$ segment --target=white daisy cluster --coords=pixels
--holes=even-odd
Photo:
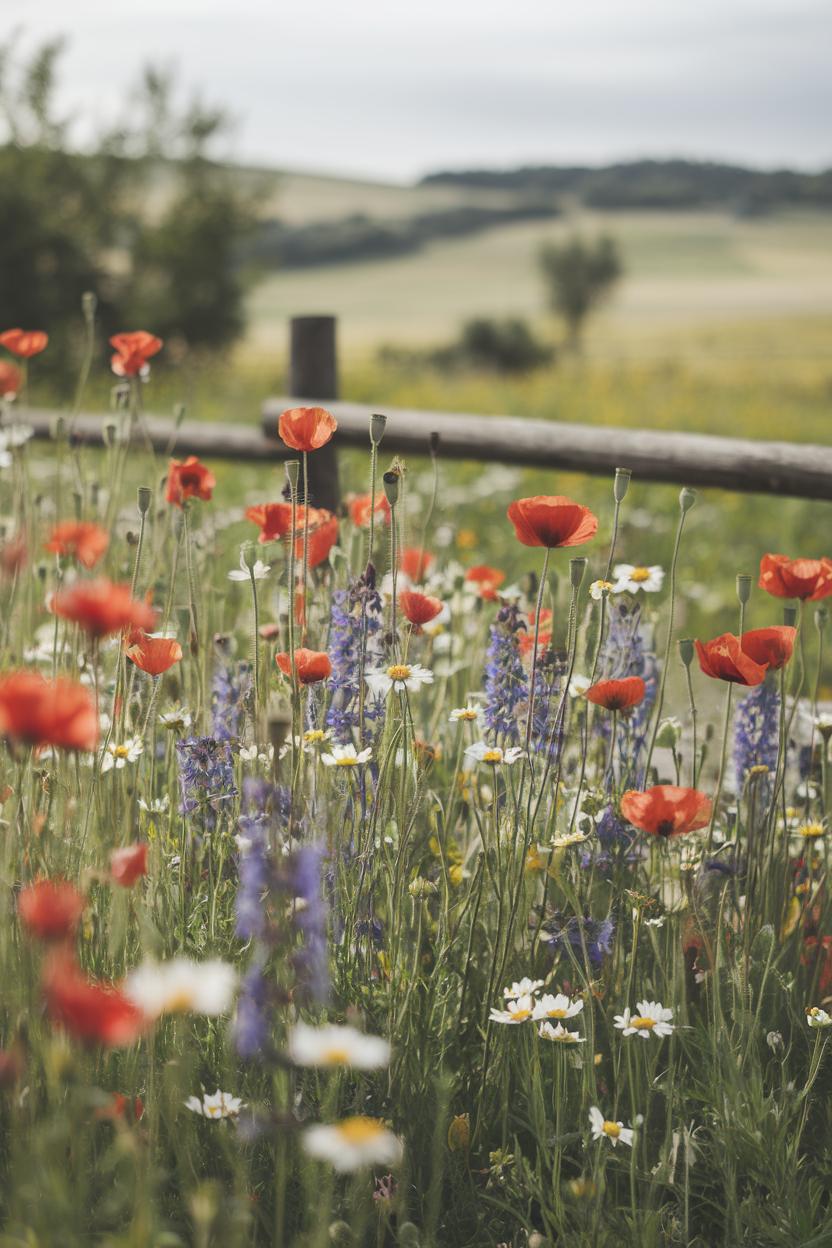
[[[202,1117],[213,1120],[219,1120],[237,1117],[243,1105],[242,1100],[217,1089],[214,1094],[204,1094],[202,1098],[191,1096],[185,1102],[186,1108]]]
[[[637,1002],[635,1015],[628,1006],[623,1014],[614,1016],[615,1027],[623,1032],[624,1036],[638,1035],[647,1040],[652,1034],[659,1038],[668,1036],[675,1030],[672,1022],[673,1010],[662,1006],[661,1003],[644,1000]]]
[[[491,1008],[490,1021],[507,1025],[515,1025],[530,1021],[538,1023],[538,1034],[543,1038],[557,1043],[573,1045],[585,1042],[584,1038],[564,1026],[565,1021],[578,1015],[583,1009],[583,1000],[571,998],[565,994],[544,994],[538,998],[537,994],[544,981],[525,978],[504,989],[505,1009]]]

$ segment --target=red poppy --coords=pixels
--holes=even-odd
[[[324,652],[317,652],[304,648],[299,648],[294,650],[295,669],[298,682],[303,685],[310,685],[327,679],[332,674],[332,666],[328,655]],[[291,676],[291,666],[290,655],[286,652],[280,652],[275,657],[275,662],[283,673],[287,676]]]
[[[86,899],[71,882],[61,879],[42,879],[22,889],[18,897],[18,915],[29,934],[45,941],[67,940],[75,934],[81,916],[86,905]]]
[[[45,544],[45,548],[51,552],[67,557],[75,557],[84,568],[91,569],[104,556],[109,544],[109,534],[93,522],[64,521],[55,527],[49,539]]]
[[[775,597],[816,601],[832,595],[832,558],[813,559],[799,558],[791,561],[787,556],[776,554],[766,554],[761,558],[759,586]]]
[[[738,637],[732,634],[724,634],[704,644],[697,640],[695,644],[701,670],[705,675],[728,682],[749,686],[757,686],[763,682],[767,669],[765,665],[757,662],[745,652]]]
[[[208,502],[216,485],[216,479],[213,473],[194,456],[190,456],[184,461],[170,460],[165,501],[181,508],[184,501],[194,497]]]
[[[522,631],[517,634],[518,638],[518,646],[520,654],[524,657],[531,653],[534,647],[534,629],[527,631]],[[542,652],[551,644],[552,638],[552,631],[538,631],[538,653]]]
[[[443,609],[443,604],[438,598],[417,592],[404,590],[399,595],[399,604],[403,613],[409,622],[417,627],[429,622],[437,617]]]
[[[496,589],[505,581],[505,573],[498,569],[483,565],[477,565],[467,570],[465,574],[465,581],[474,585],[478,588],[480,597],[488,601],[494,601],[497,597]]]
[[[583,544],[594,536],[598,527],[598,519],[589,509],[563,496],[536,496],[511,502],[507,514],[514,527],[517,538],[523,545],[549,548],[568,547]]]
[[[257,525],[260,529],[259,542],[263,544],[280,539],[289,534],[291,530],[292,512],[292,504],[285,502],[258,504],[245,510],[245,517]],[[296,521],[300,525],[301,519]]]
[[[338,538],[338,520],[334,514],[324,509],[309,508],[308,550],[308,566],[313,569],[327,560],[331,550]],[[303,557],[304,536],[303,538],[304,515],[298,518],[298,534],[295,544],[295,558],[300,561]]]
[[[694,789],[671,785],[657,785],[645,791],[628,791],[621,798],[621,812],[625,819],[635,827],[652,835],[666,837],[684,834],[707,826],[711,816],[712,802],[704,793]]]
[[[45,964],[42,985],[48,1015],[53,1023],[61,1026],[79,1039],[89,1043],[97,1043],[110,1047],[120,1047],[133,1044],[147,1027],[148,1020],[141,1010],[115,985],[90,980],[84,974],[71,954],[65,951],[53,954]]]
[[[147,874],[148,843],[144,842],[131,845],[112,851],[110,858],[110,876],[114,883],[126,888],[130,887],[141,877]]]
[[[308,452],[318,449],[330,441],[337,427],[337,422],[330,412],[320,407],[298,407],[285,410],[279,418],[279,437],[292,449],[301,452]]]
[[[407,548],[402,549],[399,560],[399,568],[412,582],[416,583],[422,580],[434,562],[434,555],[421,548]]]
[[[797,631],[793,626],[773,626],[744,632],[740,639],[743,652],[755,662],[771,671],[781,669],[792,657]]]
[[[126,650],[126,656],[141,670],[154,677],[161,675],[182,659],[182,648],[178,641],[169,638],[149,636],[142,631]]]
[[[18,357],[27,359],[43,351],[48,343],[48,335],[42,331],[25,331],[15,327],[0,334],[0,344]]]
[[[348,511],[352,523],[358,527],[368,527],[370,522],[371,504],[371,495],[368,493],[354,496],[348,502]],[[390,506],[386,497],[383,493],[376,496],[373,510],[377,516],[383,517],[385,523],[390,521]]]
[[[85,687],[64,678],[48,681],[37,673],[23,670],[0,676],[0,736],[35,747],[52,746],[69,750],[94,750],[98,742],[98,721],[93,697]]]
[[[157,354],[163,346],[163,340],[145,331],[137,331],[115,335],[109,339],[110,343],[116,352],[111,359],[112,370],[117,376],[130,377],[140,374],[147,364],[148,360]]]
[[[13,398],[20,392],[23,382],[23,376],[19,369],[6,360],[0,360],[0,398],[6,399]]]
[[[59,616],[74,621],[93,637],[100,638],[132,627],[147,630],[152,629],[156,621],[156,613],[148,604],[132,597],[130,585],[116,584],[104,578],[99,580],[79,582],[67,589],[56,593],[52,599],[51,610]]]
[[[630,709],[640,704],[644,699],[646,690],[645,681],[640,677],[634,676],[618,679],[610,679],[597,682],[585,691],[587,700],[610,711],[618,711]]]

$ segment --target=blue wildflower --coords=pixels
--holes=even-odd
[[[485,723],[494,734],[508,740],[519,741],[520,731],[518,712],[521,703],[527,702],[529,693],[527,676],[520,655],[519,636],[527,627],[515,603],[501,607],[490,629],[490,638],[485,665],[485,689],[486,699],[484,711]]]
[[[216,669],[212,684],[212,731],[215,739],[225,741],[237,739],[241,736],[246,710],[246,705],[250,698],[252,690],[252,675],[249,663],[241,663],[221,665]]]
[[[737,793],[742,792],[748,772],[755,766],[766,766],[773,778],[777,763],[780,729],[780,695],[776,684],[766,679],[764,683],[750,690],[738,705],[734,719],[734,763]],[[770,783],[766,780],[764,786],[767,793],[770,788]]]
[[[333,591],[331,604],[329,653],[333,671],[328,683],[330,703],[326,721],[335,742],[341,744],[352,743],[354,730],[359,725],[359,685],[362,644],[365,648],[365,671],[381,666],[384,660],[383,609],[381,597],[376,589],[374,569],[370,566],[345,589]],[[365,701],[365,735],[370,741],[383,722],[384,699],[372,697],[368,691]]]
[[[234,782],[232,751],[228,742],[210,737],[193,737],[177,741],[176,750],[179,769],[180,797],[180,813],[191,817],[201,825],[203,831],[208,832],[216,827],[218,815],[237,794]]]

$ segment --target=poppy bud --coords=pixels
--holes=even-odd
[[[290,489],[293,494],[297,491],[299,475],[300,461],[294,460],[287,460],[285,464],[285,470]]]
[[[53,439],[60,442],[66,440],[67,427],[65,418],[61,415],[55,417],[52,432]]]
[[[752,577],[747,574],[738,574],[736,578],[736,590],[738,599],[741,605],[746,605],[750,599],[752,587]]]
[[[569,564],[570,568],[570,584],[574,590],[579,590],[584,577],[588,561],[585,557],[578,557],[570,560]]]
[[[684,487],[681,491],[679,497],[680,510],[684,516],[695,504],[697,500],[696,491],[688,487]]]
[[[139,486],[137,493],[137,503],[139,512],[143,516],[146,514],[150,507],[152,499],[152,492],[149,487],[143,486]]]
[[[625,497],[628,490],[631,478],[631,470],[623,468],[616,468],[614,483],[614,498],[617,503],[622,502]]]
[[[796,626],[797,616],[797,608],[790,605],[783,608],[783,617],[784,625],[791,627]]]
[[[816,609],[814,618],[816,627],[818,632],[823,636],[829,621],[829,610],[824,606]]]
[[[685,638],[679,640],[679,652],[681,661],[687,669],[689,668],[693,659],[695,650],[693,639]]]
[[[92,325],[96,316],[97,306],[97,297],[95,292],[87,291],[82,294],[81,302],[84,319],[88,326]]]
[[[399,490],[399,475],[395,472],[389,471],[384,473],[383,478],[383,482],[386,498],[392,509],[398,500]]]
[[[386,428],[387,418],[384,414],[373,413],[370,418],[370,437],[372,445],[376,447],[381,444]]]
[[[439,450],[440,442],[440,434],[436,431],[432,431],[429,438],[429,449],[431,458],[436,458]]]

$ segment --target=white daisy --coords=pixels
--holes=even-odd
[[[525,976],[522,980],[513,982],[510,986],[504,988],[504,998],[507,1000],[517,1000],[519,997],[529,995],[533,996],[543,985],[544,981],[540,980],[533,980]]]
[[[589,594],[592,599],[597,601],[611,594],[616,592],[616,587],[614,582],[599,579],[592,582],[589,588]]]
[[[505,750],[500,747],[490,746],[483,742],[479,742],[466,748],[464,755],[477,762],[488,764],[495,767],[499,765],[511,765],[523,756],[523,750],[518,747],[511,747]]]
[[[593,1140],[598,1140],[606,1137],[615,1148],[619,1142],[632,1147],[633,1139],[633,1128],[624,1128],[623,1123],[606,1120],[598,1107],[592,1106],[589,1111],[589,1117]]]
[[[491,1021],[503,1024],[520,1024],[533,1018],[535,1002],[531,995],[527,994],[516,999],[507,1001],[507,1007],[504,1011],[492,1007],[489,1017]]]
[[[214,1095],[205,1094],[202,1099],[195,1096],[189,1097],[184,1103],[187,1108],[193,1112],[208,1119],[217,1120],[236,1117],[243,1106],[242,1100],[217,1089]]]
[[[806,1010],[807,1018],[807,1023],[811,1028],[818,1029],[823,1029],[832,1026],[832,1016],[826,1011],[819,1007],[811,1007]]]
[[[381,1037],[366,1034],[350,1026],[326,1025],[315,1028],[299,1021],[289,1032],[287,1046],[289,1057],[295,1065],[309,1067],[348,1067],[365,1070],[377,1069],[388,1066],[390,1058],[390,1044]]]
[[[192,714],[187,708],[176,706],[159,715],[159,723],[164,728],[182,735],[192,726]]]
[[[321,760],[325,766],[346,768],[353,767],[366,763],[372,757],[372,748],[368,747],[360,751],[356,751],[355,747],[351,745],[340,746],[336,744],[333,748],[331,753],[321,753]]]
[[[658,565],[648,566],[624,564],[617,564],[613,571],[616,579],[613,592],[617,593],[624,592],[636,593],[640,590],[647,592],[657,592],[661,590],[664,578],[664,570]]]
[[[129,763],[135,763],[143,753],[144,747],[142,739],[137,735],[119,744],[111,742],[105,747],[101,761],[101,772],[106,773],[113,769],[122,769]]]
[[[616,1028],[623,1031],[624,1035],[639,1035],[648,1040],[651,1032],[660,1038],[670,1035],[674,1029],[670,1021],[673,1017],[673,1010],[663,1007],[659,1002],[638,1001],[635,1015],[627,1007],[622,1015],[616,1015],[614,1019]]]
[[[249,762],[257,760],[258,754],[258,747],[255,743],[250,746],[243,746],[239,748],[239,758],[243,761]]]
[[[590,687],[592,682],[587,676],[578,673],[574,673],[570,680],[568,691],[570,697],[575,698],[583,696]]]
[[[255,562],[251,571],[245,561],[245,556],[241,551],[239,570],[232,570],[227,573],[227,579],[240,582],[250,580],[253,574],[254,580],[261,580],[266,578],[271,570],[271,566],[258,559]]]
[[[367,673],[365,681],[376,696],[386,696],[391,690],[417,692],[423,685],[433,683],[433,673],[419,664],[393,663],[385,669]]]
[[[464,707],[452,709],[449,718],[449,723],[470,722],[478,723],[481,719],[483,714],[483,708],[479,705],[473,705],[469,703]]]
[[[665,923],[665,916],[657,916],[659,917],[645,919],[644,922],[645,926],[659,929],[663,927]]]
[[[306,753],[314,753],[317,747],[324,742],[329,740],[331,736],[331,731],[322,729],[311,729],[304,732],[301,744]]]
[[[403,1150],[401,1141],[377,1119],[356,1115],[331,1125],[319,1124],[307,1128],[303,1133],[303,1148],[309,1156],[330,1163],[337,1172],[346,1173],[371,1165],[395,1166],[400,1162]]]
[[[165,963],[146,961],[127,976],[124,987],[126,995],[150,1017],[157,1017],[165,1013],[184,1012],[215,1016],[225,1013],[230,1010],[237,980],[236,970],[227,963],[217,959],[196,963],[182,956]]]
[[[170,810],[170,797],[168,793],[159,798],[152,799],[149,803],[143,798],[138,798],[138,806],[146,814],[164,815]]]
[[[584,1003],[580,999],[572,1000],[569,996],[562,994],[545,994],[536,1002],[533,1013],[534,1021],[547,1020],[562,1020],[574,1017],[583,1010]]]
[[[585,1043],[585,1037],[580,1036],[579,1032],[573,1032],[566,1028],[560,1023],[553,1027],[551,1023],[543,1021],[539,1026],[538,1033],[541,1038],[560,1044],[571,1045]]]

